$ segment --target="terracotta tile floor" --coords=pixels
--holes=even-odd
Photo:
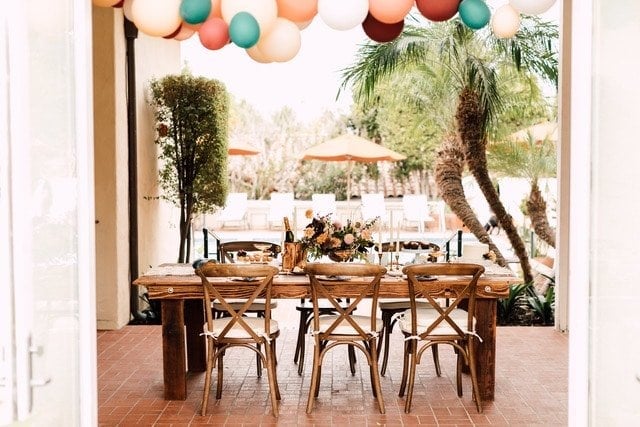
[[[139,425],[172,426],[221,425],[229,426],[288,425],[465,425],[525,425],[564,426],[567,419],[567,367],[568,337],[549,328],[537,327],[503,327],[498,329],[496,399],[492,402],[485,402],[483,414],[478,414],[471,399],[471,386],[468,377],[463,378],[464,397],[458,399],[455,389],[455,359],[452,351],[445,347],[441,351],[442,378],[436,377],[430,357],[425,359],[418,372],[411,415],[403,414],[404,399],[396,396],[401,374],[402,348],[401,333],[392,333],[392,349],[388,371],[382,382],[386,411],[385,416],[379,413],[372,394],[365,362],[359,357],[356,376],[350,375],[346,361],[346,348],[338,347],[333,354],[333,361],[324,368],[319,397],[313,415],[306,415],[305,409],[310,377],[310,365],[306,363],[304,376],[298,376],[293,360],[296,336],[296,317],[281,323],[282,332],[278,342],[278,375],[281,391],[280,417],[276,420],[271,414],[266,373],[261,380],[256,378],[254,353],[240,349],[230,350],[225,361],[226,374],[222,400],[216,401],[214,391],[209,403],[208,415],[202,418],[199,413],[204,374],[190,376],[188,382],[188,397],[186,401],[164,401],[163,396],[161,330],[160,326],[129,326],[117,331],[98,331],[99,425],[104,426],[122,426]],[[307,346],[307,359],[311,358],[312,349]]]

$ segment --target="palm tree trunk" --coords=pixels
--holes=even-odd
[[[480,107],[477,93],[467,87],[461,92],[457,109],[456,117],[466,163],[477,182],[489,206],[495,214],[500,225],[505,232],[521,265],[525,282],[530,282],[532,278],[531,268],[525,245],[519,234],[511,216],[506,211],[492,182],[488,172],[486,153],[486,136],[483,128],[484,118],[484,113]]]
[[[454,213],[458,216],[480,242],[488,244],[490,249],[496,254],[496,263],[502,266],[506,266],[506,260],[497,247],[493,242],[482,224],[478,219],[468,202],[465,195],[462,183],[462,174],[464,167],[464,156],[459,142],[455,137],[451,137],[444,140],[436,157],[435,172],[435,178],[441,196]]]
[[[534,231],[536,235],[553,248],[555,248],[555,229],[550,226],[548,220],[546,210],[547,205],[537,184],[537,182],[533,182],[531,188],[529,198],[526,203],[527,207],[527,212],[531,220]]]

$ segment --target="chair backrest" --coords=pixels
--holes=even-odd
[[[228,193],[226,203],[222,211],[219,214],[219,218],[224,221],[242,221],[245,217],[248,208],[247,193]]]
[[[403,216],[405,220],[412,221],[425,221],[430,219],[427,195],[408,194],[403,196],[402,202],[403,204]]]
[[[232,255],[238,251],[251,252],[262,252],[262,248],[270,245],[266,251],[270,252],[274,257],[281,252],[281,246],[272,242],[260,241],[230,241],[228,242],[224,242],[220,244],[220,258],[223,263],[229,262],[233,263],[237,261],[237,256]]]
[[[201,278],[203,287],[203,300],[207,324],[207,331],[215,331],[214,324],[215,320],[212,312],[213,302],[228,312],[229,316],[224,318],[225,327],[221,331],[217,332],[214,338],[220,341],[225,339],[234,326],[241,327],[257,342],[264,340],[246,322],[243,316],[257,298],[265,298],[264,325],[265,334],[270,335],[271,306],[271,290],[273,278],[279,272],[276,267],[267,265],[235,264],[221,264],[209,262],[196,269],[196,274]],[[244,304],[237,310],[226,300],[239,298],[244,300]]]
[[[384,197],[383,193],[371,193],[367,194],[361,194],[361,212],[363,221],[370,220],[379,217],[379,220],[383,222],[387,220],[387,212],[385,204]]]
[[[412,335],[417,336],[417,299],[426,300],[438,313],[434,320],[420,336],[421,339],[429,339],[430,334],[439,326],[447,327],[451,334],[449,338],[453,339],[464,338],[467,332],[474,332],[474,323],[476,292],[477,282],[484,271],[484,267],[477,264],[451,263],[432,263],[430,264],[417,264],[404,267],[402,272],[407,275],[410,301]],[[453,311],[458,308],[462,300],[467,300],[467,331],[462,330],[450,316]],[[446,297],[450,301],[448,307],[442,307],[436,298]],[[419,280],[425,276],[437,276],[438,280],[433,281]],[[438,332],[438,337],[442,339],[442,333]]]
[[[370,332],[376,330],[376,318],[377,302],[381,277],[386,273],[386,268],[373,264],[341,263],[308,263],[305,268],[310,280],[311,293],[314,312],[313,323],[313,331],[320,331],[320,312],[319,301],[323,299],[329,302],[335,309],[337,317],[329,327],[322,333],[321,340],[331,335],[338,326],[345,321],[349,323],[363,339],[367,339]],[[371,297],[371,323],[369,331],[363,330],[350,316],[362,299],[367,297]],[[351,298],[348,306],[340,302],[340,298]]]
[[[292,218],[294,209],[294,193],[284,193],[272,192],[270,195],[269,208],[268,221],[273,223],[277,222],[281,224],[284,217]]]
[[[314,216],[324,216],[331,215],[334,220],[337,210],[335,194],[331,193],[327,193],[325,194],[312,194],[312,207]]]

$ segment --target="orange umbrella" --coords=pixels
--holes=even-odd
[[[243,142],[239,142],[231,142],[228,147],[228,155],[255,155],[259,153],[258,149],[247,143]]]
[[[347,180],[347,200],[350,200],[351,188],[351,173],[354,161],[361,162],[394,161],[404,160],[407,157],[389,149],[357,135],[345,134],[307,149],[304,153],[303,160],[342,161],[348,161]]]
[[[558,140],[558,126],[556,122],[543,122],[527,127],[510,135],[510,139],[517,141],[527,141],[531,138],[535,142],[546,140],[552,141],[554,142]]]

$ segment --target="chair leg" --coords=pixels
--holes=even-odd
[[[274,364],[274,379],[276,388],[276,396],[277,400],[281,400],[281,396],[277,379],[277,369],[276,344],[276,339],[273,339],[270,345],[272,345],[272,353]]]
[[[383,335],[380,340],[380,344],[384,343],[384,352],[382,360],[381,371],[380,370],[381,376],[385,376],[388,362],[389,351],[390,339],[391,330],[393,326],[391,323],[391,318],[393,314],[387,311],[382,314],[383,328]]]
[[[304,363],[306,347],[306,333],[308,330],[313,316],[309,314],[306,318],[303,328],[299,330],[299,334],[302,333],[301,339],[299,336],[300,350],[298,364],[298,375],[301,376],[304,370]]]
[[[213,357],[213,350],[214,352],[213,344],[210,338],[208,338],[206,369],[203,396],[201,404],[201,415],[204,416],[206,415],[208,402],[210,391],[212,373]]]
[[[295,351],[294,356],[294,363],[298,363],[301,352],[301,348],[304,347],[304,342],[306,331],[306,327],[307,315],[305,311],[300,311],[300,319],[298,329],[298,334],[297,338]]]
[[[405,413],[410,413],[415,382],[415,378],[417,366],[417,342],[411,340],[410,346],[412,350],[411,355],[410,365],[410,369],[408,381],[408,387],[405,405]]]
[[[356,371],[355,367],[356,361],[355,349],[352,345],[348,345],[348,357],[350,368],[350,369],[352,376],[354,376]]]
[[[464,356],[461,351],[458,351],[457,357],[456,372],[456,381],[457,393],[458,397],[462,397],[463,393],[462,386],[462,374],[464,363]]]
[[[217,364],[218,367],[217,372],[218,370],[217,380],[216,399],[220,399],[222,394],[223,376],[223,363],[224,351],[223,351],[219,353]]]
[[[374,341],[370,347],[371,355],[371,368],[370,366],[372,387],[374,391],[374,395],[377,399],[378,404],[379,408],[381,414],[385,414],[385,407],[381,388],[380,379],[380,375],[378,369],[378,362],[377,347],[374,337],[373,341]]]
[[[431,346],[432,352],[432,354],[435,367],[436,375],[441,378],[441,370],[439,360],[439,356],[437,343]]]
[[[257,373],[257,377],[260,378],[262,377],[262,363],[260,355],[257,352],[256,355],[256,363]],[[261,352],[261,344],[257,343],[256,346],[258,352]]]
[[[276,417],[278,417],[278,397],[279,393],[277,381],[276,376],[275,363],[274,359],[273,348],[271,344],[267,343],[265,345],[267,376],[268,374],[270,396],[273,414]]]
[[[403,365],[401,382],[399,390],[399,397],[403,397],[405,393],[407,382],[408,370],[409,364],[409,360],[411,348],[411,341],[405,341],[404,344],[403,361]]]
[[[318,387],[319,382],[320,358],[320,344],[318,338],[313,338],[315,339],[314,352],[311,381],[309,389],[309,394],[307,404],[306,413],[310,414],[312,412],[316,395],[316,391]]]
[[[469,362],[469,366],[473,389],[473,393],[475,400],[476,406],[478,413],[482,413],[482,397],[480,393],[477,377],[477,370],[475,350],[474,337],[469,337],[467,343],[467,350]]]

